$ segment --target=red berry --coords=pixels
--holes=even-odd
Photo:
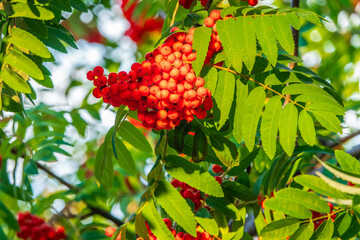
[[[216,176],[214,177],[216,181],[220,184],[222,183],[222,178],[220,176]]]
[[[174,188],[178,188],[180,185],[180,181],[178,179],[174,179],[171,181],[171,185],[172,184]]]
[[[221,18],[220,11],[221,10],[214,10],[212,11],[211,11],[209,16],[215,20],[215,21],[220,19]]]
[[[217,173],[221,173],[223,170],[221,166],[220,165],[216,165],[216,164],[212,166],[212,171],[217,174]]]
[[[89,71],[88,73],[87,71],[87,79],[90,80],[90,81],[95,79],[95,75],[93,71]]]
[[[204,22],[205,26],[210,27],[212,27],[215,23],[214,19],[212,17],[208,17],[206,18],[205,18]]]
[[[248,4],[252,6],[256,6],[258,4],[258,0],[248,0]]]
[[[116,229],[112,227],[111,228],[110,226],[106,228],[105,231],[105,235],[109,237],[112,237],[116,231]]]
[[[96,77],[97,76],[102,76],[104,72],[104,69],[100,66],[96,66],[93,71]]]
[[[92,93],[95,98],[101,98],[102,97],[102,93],[100,88],[96,88],[92,90],[94,91]]]

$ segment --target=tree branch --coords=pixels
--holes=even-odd
[[[208,0],[204,8],[204,9],[208,11],[210,8],[212,4],[213,0]]]
[[[87,202],[84,198],[83,201],[91,211],[92,214],[90,215],[96,214],[101,216],[110,220],[118,226],[124,225],[123,224],[123,222],[108,212],[103,209],[96,207]],[[76,193],[80,192],[80,189],[78,187],[74,186],[66,181],[41,164],[37,162],[36,161],[36,166],[40,169],[47,173],[50,176],[54,178],[67,187],[71,190],[75,191]]]
[[[297,30],[292,27],[292,31],[293,37],[295,44],[294,54],[293,55],[297,57],[298,55],[299,57],[299,30]],[[299,8],[300,2],[300,0],[292,0],[291,3],[291,7],[294,8]],[[297,67],[297,63],[292,63],[291,62],[290,67],[292,70],[296,65]]]

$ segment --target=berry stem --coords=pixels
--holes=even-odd
[[[204,9],[208,11],[210,8],[212,4],[213,0],[208,0],[204,8]]]
[[[233,70],[230,70],[230,69],[215,65],[209,65],[215,68],[227,71],[240,76],[254,82],[276,94],[280,96],[286,100],[287,101],[293,103],[293,104],[298,106],[304,109],[306,109],[307,108],[298,103],[294,101],[285,95],[282,94],[273,89],[266,85],[250,77],[243,74],[237,72]]]
[[[176,15],[178,11],[179,7],[179,1],[178,1],[174,10],[170,24],[170,27],[173,26],[173,25],[175,21]]]
[[[326,219],[326,218],[330,219],[332,215],[336,214],[343,211],[348,211],[348,209],[342,209],[335,211],[323,216],[312,219],[305,220],[304,222],[317,221],[317,220]]]

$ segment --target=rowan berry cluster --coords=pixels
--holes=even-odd
[[[142,63],[134,63],[129,74],[123,71],[118,73],[110,73],[108,76],[104,75],[104,69],[98,66],[87,73],[87,79],[91,80],[96,87],[93,91],[94,97],[99,98],[103,97],[103,101],[117,107],[124,105],[128,106],[130,110],[137,111],[139,120],[142,121],[143,126],[157,130],[174,128],[183,120],[190,122],[196,117],[203,120],[207,115],[207,111],[213,107],[213,103],[210,91],[204,87],[205,82],[203,78],[196,76],[191,64],[196,58],[196,52],[193,50],[192,45],[195,28],[191,28],[188,32],[173,32],[180,30],[175,26],[172,30],[173,34],[168,37],[165,42],[152,52],[146,54],[145,59]],[[214,33],[211,42],[206,62],[208,62],[214,54],[222,49],[219,38]],[[213,19],[220,19],[220,14],[219,10],[215,10],[210,13]]]
[[[318,212],[314,211],[312,211],[312,219],[315,219],[315,220],[314,221],[314,227],[315,231],[326,219],[327,221],[327,218],[316,219],[317,218],[322,217],[328,215],[326,214],[322,214]],[[331,214],[334,212],[334,208],[333,204],[328,202],[327,204],[328,204],[330,208],[330,212],[332,221],[334,221],[336,217],[336,214]]]
[[[214,54],[222,50],[222,47],[219,35],[216,27],[216,23],[217,21],[222,19],[222,18],[220,14],[220,10],[214,10],[210,12],[210,14],[204,21],[205,26],[212,28],[211,41],[210,39],[209,49],[207,53],[205,63],[209,63]],[[228,18],[230,17],[226,17],[224,19]]]
[[[44,222],[44,220],[27,212],[25,213],[19,213],[18,216],[18,222],[21,230],[17,233],[17,237],[21,239],[28,240],[58,240],[65,239],[66,237],[63,227],[59,227],[56,229],[50,226]]]

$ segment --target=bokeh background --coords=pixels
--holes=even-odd
[[[72,146],[64,146],[64,150],[69,151],[70,157],[55,153],[57,162],[45,163],[50,169],[70,183],[86,185],[87,192],[81,192],[80,197],[89,197],[101,200],[101,194],[116,196],[102,204],[120,219],[124,219],[136,210],[139,198],[138,190],[144,188],[145,182],[137,182],[136,177],[128,176],[119,169],[115,169],[119,185],[114,187],[114,192],[105,193],[103,189],[98,188],[92,175],[94,158],[99,143],[110,127],[114,125],[115,109],[105,109],[106,105],[91,96],[92,85],[86,78],[86,72],[98,65],[103,66],[106,72],[128,71],[132,63],[143,59],[145,53],[152,49],[161,35],[164,14],[161,10],[167,2],[154,0],[144,0],[140,2],[116,0],[86,0],[89,11],[85,13],[75,12],[71,14],[64,13],[65,20],[62,24],[72,32],[77,40],[77,49],[68,46],[61,52],[52,50],[57,62],[46,64],[52,75],[54,88],[47,88],[35,83],[34,87],[38,93],[35,106],[48,105],[55,111],[66,111],[62,117],[71,122],[70,113],[75,113],[79,115],[77,127],[70,125],[66,127],[65,135]],[[359,90],[360,72],[360,0],[300,0],[302,7],[316,12],[324,18],[324,27],[320,28],[308,23],[301,28],[300,37],[300,55],[304,65],[310,68],[332,84],[344,101],[347,112],[344,120],[342,137],[360,131],[360,94]],[[67,189],[43,173],[41,174],[32,176],[34,195],[44,199],[51,194],[58,193]],[[129,145],[128,147],[138,162],[138,169],[146,169],[142,176],[152,167],[151,156],[141,154]],[[258,4],[279,7],[290,6],[290,1],[274,0],[260,0]],[[52,213],[60,212],[66,204],[66,199],[62,200],[51,201]],[[360,146],[360,135],[343,145],[346,151]],[[8,171],[11,175],[15,168],[15,162],[8,165]],[[80,205],[71,210],[75,214],[82,210]],[[90,223],[95,220],[91,217],[86,219],[83,223]],[[144,134],[152,138],[152,133],[144,130]],[[31,103],[27,102],[29,108],[33,107]],[[24,210],[30,206],[23,205]]]

